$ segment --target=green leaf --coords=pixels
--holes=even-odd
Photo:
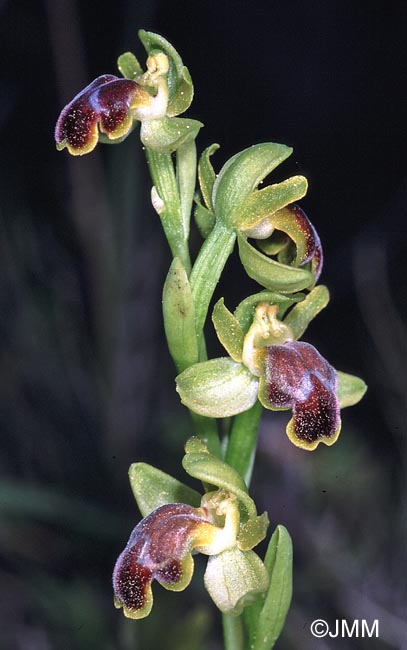
[[[142,516],[145,517],[160,506],[171,503],[182,503],[191,505],[195,507],[199,507],[201,502],[201,495],[194,490],[173,477],[150,465],[141,462],[131,464],[129,471],[129,477],[132,490]]]
[[[245,552],[235,547],[216,556],[209,557],[204,577],[204,584],[212,599],[220,611],[236,616],[240,615],[243,609],[267,589],[269,582],[268,574],[260,558],[252,550]]]
[[[359,402],[364,395],[367,389],[366,383],[358,377],[337,370],[338,384],[337,395],[339,402],[340,408],[352,406]]]
[[[250,373],[246,367],[228,357],[223,357],[195,364],[186,369],[176,378],[177,390],[181,398],[182,403],[194,412],[207,417],[228,417],[247,410],[254,404],[257,398],[258,379]]]
[[[235,226],[239,218],[239,212],[246,201],[262,180],[292,153],[292,149],[284,145],[273,143],[262,143],[248,148],[232,157],[222,168],[215,182],[213,190],[213,201],[216,215],[231,226]]]
[[[295,305],[284,320],[284,323],[290,327],[293,333],[295,339],[299,339],[303,334],[312,320],[328,305],[330,297],[328,288],[323,285],[321,285],[314,288],[306,297],[303,301]]]
[[[256,506],[254,502],[247,493],[247,487],[242,477],[229,465],[219,458],[208,452],[207,448],[202,441],[195,437],[189,440],[186,445],[186,453],[183,459],[182,464],[186,472],[191,476],[203,482],[217,487],[235,495],[244,507],[249,519],[257,516]]]
[[[179,258],[174,258],[170,268],[163,289],[163,315],[165,332],[169,350],[179,372],[198,361],[199,353],[195,329],[195,316],[193,300],[187,274],[183,265]]]
[[[228,353],[234,361],[241,362],[242,358],[242,353],[244,338],[244,334],[239,322],[232,313],[228,310],[224,304],[224,299],[222,298],[215,304],[212,315],[212,320],[219,340]]]
[[[169,60],[168,85],[169,93],[169,102],[167,111],[167,115],[171,117],[181,114],[190,106],[193,98],[193,84],[188,69],[184,66],[181,58],[176,50],[166,39],[159,35],[151,32],[139,30],[138,35],[146,50],[148,55],[152,55],[159,51],[164,52],[167,56]]]
[[[253,321],[255,310],[258,304],[263,302],[278,306],[279,308],[277,316],[281,320],[288,308],[304,299],[304,294],[298,293],[294,295],[285,295],[274,292],[264,290],[248,297],[239,304],[234,313],[234,315],[239,322],[245,335]]]
[[[239,212],[239,216],[236,226],[242,231],[249,231],[257,226],[259,230],[259,235],[251,234],[248,236],[257,237],[265,237],[260,232],[262,228],[273,228],[273,224],[268,219],[277,211],[291,203],[300,199],[306,194],[308,186],[307,178],[300,176],[294,176],[284,181],[271,185],[261,190],[255,192],[249,196]]]
[[[251,647],[255,650],[271,650],[282,631],[291,600],[292,594],[292,544],[290,536],[285,527],[279,525],[274,532],[269,545],[264,562],[270,577],[270,584],[263,605],[256,604],[245,611],[245,619],[248,625],[250,635]]]
[[[124,78],[135,80],[139,76],[143,74],[143,70],[140,64],[135,56],[132,52],[126,52],[119,56],[117,63],[119,69]]]
[[[214,184],[216,179],[216,175],[210,160],[210,158],[221,145],[214,143],[205,149],[200,158],[198,166],[198,178],[203,199],[207,208],[213,212],[212,193]]]
[[[251,549],[258,545],[266,536],[269,524],[269,518],[267,512],[265,512],[261,515],[260,515],[254,519],[250,519],[242,526],[237,539],[238,546],[243,552]]]
[[[294,293],[310,286],[314,283],[313,275],[305,269],[282,264],[271,259],[266,256],[249,244],[244,236],[238,235],[239,252],[241,261],[248,275],[260,284],[270,290],[285,293]]]
[[[207,238],[213,229],[215,222],[215,217],[214,213],[209,210],[200,203],[198,198],[195,196],[195,207],[194,214],[195,222],[202,237],[205,239]]]
[[[185,118],[163,117],[163,118],[142,122],[140,133],[140,137],[143,145],[159,153],[171,153],[178,149],[181,145],[194,140],[203,124],[199,121]]]

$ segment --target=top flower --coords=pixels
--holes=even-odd
[[[148,55],[145,73],[133,53],[127,52],[119,57],[118,66],[125,78],[119,78],[109,74],[100,76],[78,94],[62,111],[57,122],[55,133],[57,150],[67,149],[71,155],[81,155],[92,152],[99,140],[109,143],[120,143],[133,129],[137,122],[141,122],[141,140],[145,146],[161,153],[172,153],[183,143],[195,138],[202,124],[196,120],[175,117],[188,109],[193,97],[193,85],[188,71],[175,49],[162,36],[141,30],[139,35]]]
[[[157,90],[155,95],[150,94],[145,88],[135,81],[128,79],[121,79],[113,75],[103,75],[97,78],[77,95],[62,111],[57,122],[55,133],[57,149],[61,150],[66,147],[71,155],[81,155],[91,152],[96,146],[99,139],[99,133],[106,135],[109,140],[116,140],[121,139],[129,133],[136,121],[147,121],[165,116],[168,100],[167,86],[163,77],[168,71],[168,58],[162,54],[155,57],[149,57],[147,64],[150,70],[150,78],[154,81]]]

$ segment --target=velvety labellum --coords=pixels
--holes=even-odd
[[[133,531],[125,549],[117,560],[113,576],[113,582],[116,606],[123,607],[125,615],[131,618],[142,618],[148,615],[152,606],[151,582],[155,579],[168,589],[179,591],[187,587],[191,579],[193,570],[192,549],[202,545],[211,544],[218,529],[204,518],[199,509],[183,504],[169,504],[160,507],[140,522]]]
[[[82,155],[94,150],[99,138],[99,130],[112,140],[121,138],[131,130],[135,116],[132,112],[136,109],[140,110],[150,105],[153,98],[147,91],[134,81],[127,79],[121,79],[113,75],[102,75],[96,79],[78,94],[62,111],[57,122],[55,133],[55,138],[58,150],[66,147],[72,155]]]
[[[337,385],[337,377],[334,369],[311,344],[293,341],[280,345],[267,346],[263,351],[264,373],[260,383],[259,397],[265,408],[293,408],[293,417],[287,428],[287,434],[293,443],[305,449],[315,449],[320,442],[330,445],[337,440],[340,430],[339,403],[336,395]]]

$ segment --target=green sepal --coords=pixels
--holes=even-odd
[[[183,64],[181,57],[173,46],[164,38],[156,33],[139,30],[138,35],[146,50],[148,55],[152,55],[159,51],[164,52],[167,56],[169,60],[168,82],[169,100],[167,111],[167,115],[171,117],[178,115],[186,111],[189,107],[192,101],[194,92],[193,85],[188,69]]]
[[[163,117],[163,118],[141,122],[140,137],[144,146],[160,153],[171,153],[177,150],[181,145],[194,140],[203,124],[199,121],[185,118]]]
[[[265,220],[279,210],[289,204],[302,198],[307,193],[308,183],[306,178],[298,175],[290,178],[279,183],[268,186],[251,194],[242,207],[239,213],[239,217],[236,225],[240,230],[245,231],[259,225]]]
[[[257,399],[258,379],[243,365],[234,361],[228,357],[223,357],[195,364],[187,368],[176,378],[177,390],[183,404],[196,413],[208,417],[220,418],[235,415],[251,408]]]
[[[200,158],[198,166],[198,176],[201,193],[205,204],[208,209],[213,212],[212,193],[214,184],[216,179],[216,175],[209,158],[219,149],[220,145],[215,143],[205,149]]]
[[[222,460],[210,453],[203,441],[193,436],[186,444],[185,449],[186,453],[182,461],[183,468],[191,476],[205,483],[225,490],[231,494],[234,494],[245,510],[249,519],[256,518],[257,514],[255,503],[248,494],[246,485],[242,477],[230,466]]]
[[[363,397],[367,390],[367,385],[361,378],[339,371],[337,371],[338,384],[337,393],[340,408],[345,408],[357,404]]]
[[[262,143],[248,148],[232,157],[222,168],[214,184],[212,198],[216,215],[229,225],[234,227],[239,221],[240,211],[245,202],[263,179],[292,153],[292,148],[277,143]]]
[[[205,239],[207,238],[213,229],[216,219],[214,213],[209,210],[200,203],[198,198],[195,196],[195,207],[194,214],[195,222],[202,237]]]
[[[118,68],[122,75],[127,79],[136,80],[136,78],[143,74],[143,70],[140,64],[135,56],[132,52],[126,52],[119,56],[117,63]]]
[[[246,551],[252,549],[260,543],[266,536],[269,525],[269,518],[267,512],[262,513],[264,514],[258,516],[254,519],[249,519],[241,528],[237,540],[237,544],[241,551]]]
[[[180,259],[175,257],[171,265],[163,289],[163,311],[164,327],[170,353],[179,372],[185,369],[198,361],[199,353],[195,328],[195,314],[194,305],[187,273]]]
[[[292,595],[292,563],[293,555],[291,538],[284,526],[279,525],[274,532],[269,544],[264,563],[270,577],[270,585],[264,599],[245,610],[244,617],[249,631],[250,641],[250,647],[254,650],[271,650],[279,636],[283,628],[290,604]]]
[[[312,320],[328,305],[330,297],[328,288],[323,285],[319,285],[311,290],[304,300],[294,306],[284,320],[284,323],[290,327],[293,333],[294,339],[299,339],[303,334]]]
[[[224,299],[222,298],[215,304],[212,315],[212,320],[219,340],[230,356],[235,362],[242,362],[242,354],[244,338],[244,333],[239,322],[233,314],[228,310],[224,304]]]
[[[252,323],[256,307],[258,304],[263,302],[279,306],[277,315],[280,320],[282,319],[285,313],[292,305],[301,301],[304,299],[304,294],[298,293],[291,295],[285,295],[265,290],[247,297],[239,304],[234,313],[235,318],[238,320],[245,335],[247,333]]]
[[[245,552],[236,547],[209,558],[204,577],[204,584],[213,601],[220,611],[236,616],[240,615],[245,607],[252,603],[263,593],[267,590],[269,583],[268,573],[264,565],[255,552],[250,550]]]
[[[292,293],[300,291],[313,285],[314,279],[312,274],[307,269],[294,267],[277,262],[269,258],[256,249],[249,243],[245,237],[238,235],[239,254],[242,263],[247,273],[250,277],[269,290],[285,293]]]
[[[142,516],[145,517],[160,506],[172,503],[182,503],[190,505],[194,507],[199,507],[201,502],[201,495],[196,491],[164,472],[152,466],[145,463],[140,462],[131,464],[129,471],[129,476],[131,488]]]

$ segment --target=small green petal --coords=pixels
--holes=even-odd
[[[241,231],[246,231],[257,227],[261,228],[263,221],[270,217],[277,211],[291,203],[300,199],[306,194],[308,186],[307,178],[300,176],[295,176],[279,183],[271,185],[255,192],[250,196],[242,207],[236,225]],[[270,223],[271,231],[275,226]],[[253,233],[248,236],[257,237]]]
[[[339,371],[337,371],[338,382],[337,395],[340,407],[343,408],[355,405],[361,400],[367,390],[367,385],[363,380],[356,376]]]
[[[222,298],[215,304],[212,315],[212,320],[219,340],[234,361],[241,362],[242,358],[242,353],[244,338],[244,334],[239,322],[232,313],[228,310],[224,304],[224,299]]]
[[[262,514],[253,519],[249,519],[241,528],[238,537],[237,543],[240,550],[245,551],[252,549],[260,543],[266,536],[269,525],[269,518],[266,511]]]
[[[240,413],[249,409],[255,403],[257,398],[258,380],[241,364],[234,361],[228,357],[224,357],[196,364],[188,368],[176,378],[178,392],[181,398],[182,403],[194,412],[207,417],[226,417]]]
[[[214,602],[220,611],[234,615],[239,616],[245,607],[250,604],[261,594],[265,592],[269,584],[269,578],[266,568],[258,556],[251,550],[244,552],[236,547],[217,555],[209,558],[204,578],[205,586]]]
[[[262,143],[248,148],[232,157],[222,168],[215,182],[213,190],[213,202],[217,216],[228,224],[233,226],[237,222],[240,209],[262,180],[292,153],[292,148],[276,143]]]
[[[295,339],[299,339],[306,330],[310,322],[328,305],[330,297],[328,288],[322,285],[321,285],[314,288],[306,297],[303,301],[295,305],[284,320],[284,323],[290,327],[293,333]]]
[[[123,77],[134,80],[139,76],[143,74],[143,70],[140,64],[135,56],[132,52],[126,52],[119,56],[117,63],[119,69]]]

